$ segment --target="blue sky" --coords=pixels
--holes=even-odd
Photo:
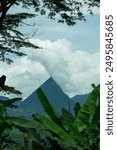
[[[55,21],[47,19],[42,19],[44,20],[40,21],[41,23],[42,32],[39,36],[39,39],[46,40],[46,39],[50,39],[52,41],[59,39],[65,39],[71,42],[72,44],[72,49],[75,50],[79,49],[82,50],[86,50],[91,52],[95,52],[99,51],[100,45],[100,18],[99,14],[94,14],[93,16],[91,15],[87,15],[86,18],[87,19],[86,22],[82,21],[77,21],[77,24],[74,26],[70,27],[65,24],[59,24]]]
[[[97,12],[92,15],[87,14],[86,17],[86,22],[84,21],[77,21],[76,25],[70,27],[65,24],[57,23],[57,21],[54,21],[49,19],[45,16],[35,18],[31,19],[33,20],[32,22],[28,21],[30,25],[31,24],[35,23],[38,25],[34,27],[35,29],[38,28],[38,33],[35,34],[35,38],[38,38],[42,40],[46,40],[48,39],[52,41],[54,41],[58,39],[65,39],[71,42],[72,44],[72,50],[78,50],[76,49],[85,50],[91,52],[98,52],[100,48],[100,16]],[[23,30],[25,33],[26,29],[27,28],[29,33],[34,31],[34,29],[29,27],[29,30],[28,27],[24,27]]]
[[[42,47],[42,50],[22,49],[27,55],[26,57],[18,58],[14,57],[14,63],[10,66],[4,63],[0,62],[1,73],[0,75],[5,74],[7,77],[6,85],[13,86],[22,91],[23,97],[27,97],[42,84],[51,76],[62,89],[68,96],[72,97],[79,94],[85,94],[90,92],[92,88],[91,85],[92,83],[99,84],[99,59],[100,37],[100,18],[99,11],[96,10],[93,16],[86,14],[86,22],[82,21],[78,21],[76,25],[72,27],[70,27],[65,24],[59,24],[55,21],[49,20],[46,16],[34,18],[30,20],[24,21],[27,23],[32,24],[36,23],[37,25],[31,28],[27,26],[20,28],[24,33],[28,33],[27,36],[37,31],[33,37],[29,40],[34,44]]]

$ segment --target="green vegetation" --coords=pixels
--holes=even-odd
[[[37,94],[42,105],[44,109],[47,114],[47,116],[46,116],[39,114],[33,114],[33,118],[29,120],[24,117],[18,117],[10,116],[6,114],[4,108],[6,107],[10,107],[14,101],[16,101],[19,99],[11,99],[11,104],[10,102],[9,104],[10,100],[5,102],[7,102],[7,105],[6,105],[0,102],[0,147],[1,145],[0,150],[23,150],[21,149],[28,150],[51,150],[55,149],[62,150],[99,150],[100,132],[100,88],[98,84],[98,86],[92,85],[93,89],[91,93],[85,102],[82,107],[77,102],[74,108],[74,114],[73,114],[69,112],[65,109],[64,108],[61,110],[61,114],[57,114],[56,110],[54,109],[41,89],[37,89]]]
[[[99,150],[100,117],[99,113],[100,113],[99,93],[100,94],[99,86],[92,85],[94,89],[93,90],[86,101],[82,107],[77,102],[74,108],[74,115],[63,108],[61,111],[61,114],[57,114],[57,113],[44,94],[40,89],[36,92],[44,109],[48,116],[44,116],[41,114],[33,114],[32,120],[24,117],[18,117],[10,116],[6,112],[7,107],[17,107],[13,104],[21,98],[8,99],[7,101],[0,101],[0,150]],[[24,52],[20,51],[22,47],[28,48],[41,49],[28,41],[33,35],[34,33],[26,37],[27,34],[21,31],[21,27],[25,25],[32,26],[36,25],[33,25],[25,23],[25,19],[30,19],[36,16],[43,15],[47,15],[51,19],[56,20],[60,23],[65,23],[70,26],[76,24],[77,20],[85,20],[85,16],[82,11],[83,7],[87,6],[89,13],[92,14],[91,8],[95,6],[99,7],[100,0],[83,0],[82,3],[75,0],[37,0],[6,0],[2,1],[0,1],[0,61],[10,64],[14,61],[12,55],[21,56],[27,55]],[[10,93],[14,93],[18,95],[22,95],[20,91],[14,89],[14,87],[10,87],[5,85],[5,79],[4,81],[4,86],[0,85],[0,92]],[[13,6],[17,7],[19,12],[11,13],[13,11],[9,11]],[[25,10],[25,12],[20,12],[21,8]],[[32,11],[28,10],[31,9]]]

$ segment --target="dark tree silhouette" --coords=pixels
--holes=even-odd
[[[6,78],[5,74],[4,76],[3,74],[0,78],[0,88],[3,88],[5,84]]]
[[[14,94],[21,96],[19,95],[23,94],[18,90],[17,91],[14,87],[10,87],[6,85],[5,86],[6,76],[4,75],[3,74],[0,78],[0,92],[4,92],[6,94],[11,94],[9,93]]]
[[[29,25],[25,21],[36,16],[45,15],[50,19],[56,20],[60,23],[65,23],[69,26],[72,26],[76,24],[77,20],[82,21],[82,20],[86,20],[85,18],[85,14],[83,14],[82,9],[83,7],[87,6],[87,11],[91,14],[93,13],[92,10],[93,7],[99,7],[100,3],[100,0],[81,0],[83,1],[75,0],[25,0],[0,0],[0,50],[0,61],[6,62],[10,65],[13,61],[14,60],[10,58],[9,54],[13,54],[19,56],[27,55],[25,53],[21,51],[21,47],[38,49],[41,48],[33,44],[28,40],[29,38],[28,33],[24,33],[18,28],[25,25]],[[12,7],[23,8],[24,12],[20,11],[20,9],[17,9],[18,11],[14,13],[9,11]],[[31,11],[32,8],[35,11]],[[30,28],[33,24],[32,25],[30,23]]]

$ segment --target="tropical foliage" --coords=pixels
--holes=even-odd
[[[47,116],[46,116],[39,114],[33,114],[31,119],[30,120],[23,117],[18,117],[8,116],[8,114],[5,114],[4,108],[9,106],[13,103],[12,102],[17,101],[17,99],[12,100],[11,99],[11,103],[6,103],[10,105],[7,105],[0,103],[0,141],[1,145],[0,150],[5,150],[9,149],[16,150],[23,150],[21,149],[30,150],[51,150],[55,149],[62,150],[99,150],[100,132],[100,88],[98,84],[98,86],[92,85],[93,89],[89,96],[85,102],[81,107],[79,103],[76,103],[75,107],[74,108],[74,112],[70,112],[64,108],[61,110],[61,114],[57,114],[56,110],[53,107],[41,89],[37,89],[37,94],[42,105],[44,109],[47,114]]]

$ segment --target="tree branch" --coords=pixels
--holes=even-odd
[[[6,15],[11,6],[15,3],[16,0],[9,1],[8,3],[4,4],[2,3],[6,3],[1,0],[1,6],[0,4],[1,10],[0,23],[0,29],[2,29],[2,25]]]

